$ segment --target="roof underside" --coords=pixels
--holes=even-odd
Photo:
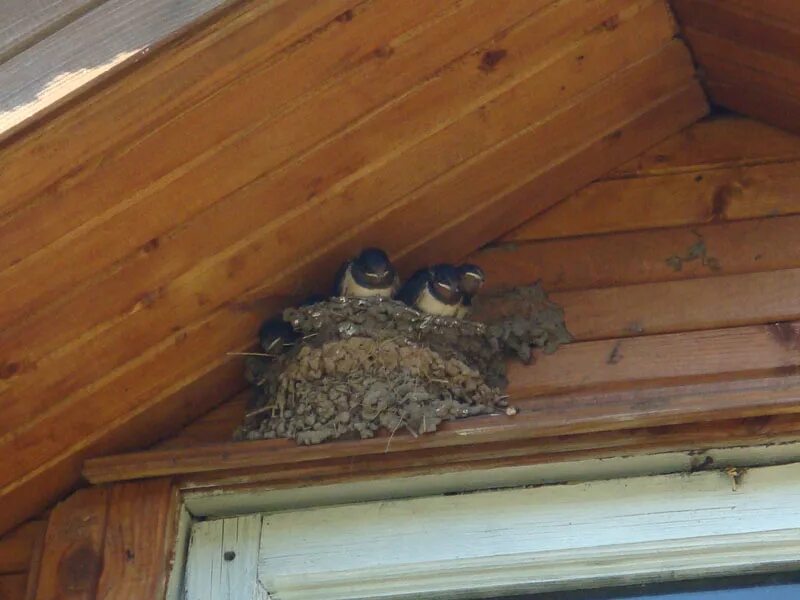
[[[461,259],[706,114],[708,107],[691,59],[664,0],[530,0],[501,3],[477,1],[297,0],[241,3],[9,140],[0,149],[0,288],[5,292],[0,308],[0,451],[0,532],[36,513],[76,484],[85,457],[147,445],[241,389],[240,360],[228,354],[250,348],[258,322],[307,292],[326,290],[336,265],[366,243],[384,246],[406,272],[426,262]],[[681,2],[681,18],[690,19],[693,5],[712,6],[714,2]]]

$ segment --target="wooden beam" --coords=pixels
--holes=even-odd
[[[35,520],[24,524],[0,538],[0,575],[27,572],[33,557],[34,547],[39,536],[46,529],[46,520]]]
[[[800,137],[794,135],[756,120],[733,114],[715,114],[690,126],[649,149],[627,163],[611,171],[605,179],[632,178],[666,175],[785,162],[795,162],[800,160]]]
[[[78,491],[54,509],[49,519],[36,592],[36,600],[94,600],[103,563],[104,539],[106,531],[108,494],[106,488],[92,488]]]
[[[103,556],[103,567],[98,586],[97,598],[105,600],[126,600],[134,598],[162,598],[166,585],[168,555],[175,540],[177,511],[179,504],[169,478],[143,482],[136,482],[115,486],[111,489]]]
[[[789,269],[800,266],[800,249],[792,241],[800,224],[800,216],[716,223],[691,227],[669,228],[519,243],[497,244],[470,256],[487,271],[487,281],[498,288],[541,280],[545,288],[552,291],[587,289],[708,277]]]
[[[542,397],[526,401],[514,400],[520,412],[514,417],[499,416],[481,417],[448,424],[435,434],[417,438],[395,435],[390,444],[386,438],[325,444],[319,446],[299,447],[289,440],[274,440],[210,445],[186,449],[151,451],[89,460],[85,465],[84,476],[94,483],[144,477],[156,477],[179,473],[192,473],[283,465],[345,457],[436,449],[494,442],[535,439],[592,432],[624,430],[778,414],[794,414],[800,412],[797,393],[800,388],[798,376],[782,377],[778,376],[752,380],[659,387],[609,393],[589,393]]]
[[[508,234],[502,241],[514,242],[684,226],[698,226],[711,223],[797,214],[800,210],[799,180],[800,162],[795,160],[785,161],[777,160],[770,164],[716,167],[704,170],[611,179],[594,182]]]

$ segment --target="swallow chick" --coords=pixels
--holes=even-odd
[[[471,311],[473,298],[479,293],[485,282],[485,275],[482,269],[476,265],[472,264],[464,264],[458,267],[459,279],[459,287],[462,293],[462,299],[457,315],[460,319],[466,317]]]
[[[260,345],[264,353],[270,357],[278,357],[296,342],[298,335],[294,330],[290,324],[279,317],[273,317],[263,322],[258,333]]]
[[[338,296],[359,298],[374,297],[392,298],[399,287],[399,279],[396,271],[385,252],[377,248],[366,248],[355,258],[343,264],[336,276],[334,294]]]
[[[459,272],[454,266],[447,264],[439,264],[418,271],[407,281],[398,294],[398,299],[410,306],[424,313],[439,316],[456,317],[462,301],[462,293],[459,287]]]

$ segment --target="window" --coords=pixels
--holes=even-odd
[[[185,579],[187,600],[219,598],[248,599],[461,598],[528,594],[528,598],[615,598],[598,591],[595,596],[566,595],[568,589],[581,591],[676,580],[696,580],[751,573],[780,573],[799,569],[800,562],[800,463],[729,472],[725,470],[622,478],[571,483],[273,511],[195,522],[192,526]],[[745,600],[732,592],[728,595],[690,595],[674,600]],[[615,593],[657,593],[657,589],[638,587]]]

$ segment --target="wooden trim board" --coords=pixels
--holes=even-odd
[[[156,45],[224,4],[226,0],[108,0],[100,3],[90,0],[61,0],[34,14],[22,14],[32,8],[29,1],[10,7],[11,25],[20,29],[0,29],[0,139],[22,124],[123,64],[134,62],[148,54]],[[19,33],[34,36],[53,27],[53,32],[29,47]],[[14,47],[25,48],[14,55]],[[60,23],[65,23],[61,29],[55,29]],[[2,62],[4,54],[9,58]]]
[[[780,414],[800,413],[800,379],[796,376],[777,376],[750,380],[658,387],[603,393],[577,393],[566,396],[542,397],[518,403],[519,414],[512,417],[501,415],[475,418],[447,424],[436,434],[413,438],[408,435],[395,435],[390,441],[384,438],[301,447],[288,440],[278,440],[217,444],[184,449],[148,451],[88,460],[82,473],[90,482],[95,483],[179,474],[224,472],[239,469],[274,469],[316,461],[327,461],[372,455],[387,456],[396,453],[409,453],[457,447],[471,447],[495,442],[530,441],[553,436],[567,436],[559,445],[567,450],[569,436],[592,432],[617,431]],[[432,461],[429,451],[419,458],[427,465]]]
[[[684,578],[796,568],[800,546],[800,519],[796,510],[799,464],[742,470],[649,476],[547,486],[302,509],[195,523],[189,552],[186,597],[192,600],[212,598],[217,588],[235,592],[260,582],[258,589],[243,597],[324,598],[390,598],[412,593],[456,595],[465,591],[491,593],[586,588],[671,577]],[[236,548],[231,560],[219,559]]]

